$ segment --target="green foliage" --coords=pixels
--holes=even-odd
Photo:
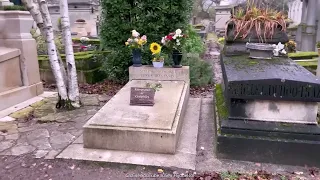
[[[112,52],[109,51],[87,51],[83,52],[78,52],[74,53],[74,56],[76,61],[79,60],[89,60],[93,57],[97,55],[101,55],[105,56],[110,53]],[[38,55],[38,60],[49,60],[49,56],[47,55]],[[64,60],[66,59],[66,55],[64,54],[60,54],[60,55],[63,61]]]
[[[198,57],[186,57],[185,54],[182,63],[182,65],[190,66],[190,85],[193,86],[204,86],[210,84],[212,81],[212,69],[211,65],[207,62],[203,60]]]
[[[288,54],[289,58],[296,60],[301,59],[311,59],[315,57],[318,57],[319,56],[317,52],[297,52],[295,53],[290,53]]]
[[[59,31],[62,31],[62,26],[61,17],[59,17],[57,21],[57,24]]]
[[[223,91],[222,86],[221,84],[216,84],[215,92],[215,96],[216,102],[217,110],[219,117],[224,119],[224,120],[228,118],[229,114],[227,106],[225,100]]]
[[[189,23],[193,2],[192,0],[179,0],[175,1],[169,0],[156,1],[148,0],[134,0],[130,1],[124,0],[102,0],[101,3],[102,9],[100,35],[102,42],[101,46],[105,49],[113,50],[114,52],[108,56],[106,61],[105,70],[110,77],[107,77],[112,80],[118,80],[123,81],[128,78],[128,68],[131,64],[131,54],[130,50],[126,49],[124,44],[130,36],[132,30],[136,30],[141,34],[147,35],[148,41],[149,43],[154,42],[160,43],[162,37],[169,33],[174,31],[179,28],[184,31]],[[142,52],[143,59],[143,63],[151,64],[151,53],[147,51]],[[166,53],[166,49],[161,52]]]
[[[195,30],[191,25],[189,25],[187,30],[186,31],[187,36],[188,34],[188,38],[187,38],[185,43],[184,48],[187,53],[202,53],[206,50],[205,49],[204,43],[201,38]]]
[[[45,38],[41,35],[37,34],[35,29],[32,29],[31,32],[32,35],[35,40],[36,40],[37,44],[37,49],[38,55],[46,55],[48,54],[48,50],[47,45],[45,41]],[[56,47],[59,53],[64,53],[64,46],[62,41],[62,36],[61,34],[57,34],[56,36],[55,34],[55,41]]]
[[[218,43],[222,45],[226,44],[225,43],[225,37],[222,37],[218,39]]]
[[[100,39],[89,39],[87,42],[88,44],[95,45],[100,45]],[[72,38],[72,41],[75,43],[81,43],[80,38]]]
[[[24,6],[14,5],[12,6],[5,6],[1,7],[0,11],[1,10],[8,11],[28,11]]]
[[[316,42],[318,43],[316,44],[317,48],[320,48],[320,42]]]

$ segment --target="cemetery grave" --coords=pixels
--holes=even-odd
[[[221,84],[217,86],[216,94],[215,127],[217,135],[216,144],[218,158],[224,158],[260,162],[300,165],[319,166],[318,153],[320,149],[320,130],[317,119],[318,107],[318,102],[320,102],[320,79],[285,55],[274,57],[270,59],[250,57],[245,42],[249,39],[238,39],[233,36],[233,26],[229,26],[227,32],[230,37],[226,37],[226,43],[223,52],[220,57],[223,79]],[[279,43],[285,44],[288,40],[287,35],[279,30],[276,30],[271,39],[267,38],[263,44],[257,48],[260,52],[265,50],[267,55],[270,49],[267,49],[261,46]],[[260,43],[260,40],[253,34],[249,34],[250,43]],[[255,50],[256,55],[261,53]]]

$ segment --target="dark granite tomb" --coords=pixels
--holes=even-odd
[[[230,56],[221,55],[221,62],[223,77],[222,89],[228,116],[222,117],[219,113],[215,114],[217,138],[217,157],[224,158],[261,162],[297,165],[320,166],[320,129],[317,123],[317,102],[320,102],[320,80],[310,72],[287,57],[275,57],[271,60],[250,59],[248,54],[242,51],[242,55],[238,56]],[[217,106],[217,113],[222,108]]]

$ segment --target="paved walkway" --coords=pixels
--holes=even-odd
[[[55,107],[57,97],[54,94],[54,97],[50,97],[31,105],[8,116],[1,119],[0,126],[0,155],[15,155],[17,156],[30,153],[36,158],[52,159],[68,145],[73,142],[76,138],[82,134],[82,127],[86,121],[94,115],[110,97],[98,95],[82,95],[81,98],[84,106],[79,109],[71,111],[58,111]]]

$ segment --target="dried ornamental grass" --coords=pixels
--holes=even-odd
[[[273,36],[276,29],[280,28],[280,30],[285,32],[287,28],[286,22],[287,18],[283,13],[270,9],[262,9],[252,6],[245,11],[242,7],[235,11],[230,20],[228,21],[227,26],[233,23],[235,27],[235,39],[240,38],[245,39],[253,29],[261,42],[263,42],[267,39],[272,39]]]

